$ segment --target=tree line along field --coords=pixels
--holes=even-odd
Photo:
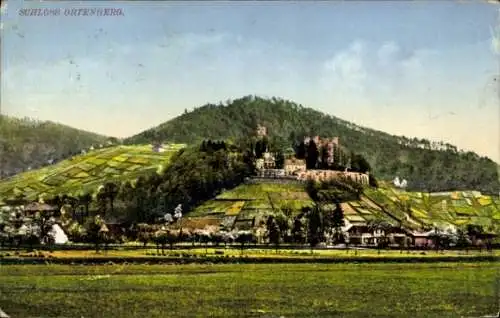
[[[366,188],[360,199],[341,203],[345,219],[351,223],[360,222],[368,222],[374,219],[381,219],[395,225],[399,221],[407,228],[416,230],[436,224],[444,226],[449,225],[462,226],[470,224],[481,225],[486,230],[496,233],[500,232],[500,199],[489,196],[483,195],[475,191],[458,191],[446,193],[434,193],[412,192],[396,189],[384,183],[378,188]],[[294,183],[272,183],[260,182],[241,185],[231,190],[227,191],[197,207],[189,216],[199,222],[205,221],[209,223],[216,219],[224,223],[234,224],[240,227],[248,227],[269,215],[285,209],[290,209],[293,216],[299,214],[302,208],[314,205],[303,185]]]
[[[303,265],[297,264],[177,265],[106,265],[92,266],[46,265],[3,266],[0,272],[0,308],[12,317],[54,316],[75,317],[309,317],[476,317],[497,312],[499,271],[497,264],[487,263],[477,264],[439,263],[435,264],[313,264]]]
[[[120,146],[94,150],[88,153],[72,157],[57,164],[19,174],[7,179],[0,181],[0,199],[12,199],[23,194],[27,200],[37,200],[39,196],[50,196],[60,194],[74,195],[80,193],[93,192],[100,185],[107,181],[117,181],[133,180],[149,171],[154,172],[164,168],[168,165],[170,157],[186,145],[180,144],[172,144],[162,152],[154,152],[150,145]]]

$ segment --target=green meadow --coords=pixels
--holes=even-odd
[[[235,317],[455,317],[489,315],[497,311],[499,269],[497,264],[485,263],[479,264],[438,263],[434,264],[310,264],[306,265],[292,264],[182,265],[105,265],[83,266],[59,265],[3,265],[0,270],[0,307],[12,317]]]

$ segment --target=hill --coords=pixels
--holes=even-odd
[[[166,167],[172,155],[185,145],[172,145],[163,152],[153,152],[151,146],[117,146],[96,150],[64,160],[56,164],[39,169],[22,173],[1,181],[0,186],[0,198],[7,199],[12,199],[19,195],[25,194],[26,199],[36,200],[39,195],[53,196],[59,194],[74,196],[85,193],[91,193],[100,185],[108,181],[128,181]]]
[[[449,225],[464,226],[468,224],[481,225],[485,229],[500,233],[500,200],[472,191],[459,191],[447,193],[427,193],[402,191],[385,185],[378,188],[367,188],[359,200],[351,200],[341,204],[344,211],[345,219],[351,223],[362,222],[367,222],[374,219],[381,219],[395,225],[401,224],[410,229],[430,228],[435,224],[443,226]],[[241,228],[251,228],[252,222],[257,225],[267,215],[288,209],[292,215],[298,215],[303,207],[311,206],[313,202],[307,192],[304,185],[293,183],[280,184],[268,182],[263,182],[244,184],[225,192],[201,205],[188,215],[192,218],[189,223],[208,224],[215,224],[215,220],[230,226],[235,225]]]
[[[106,144],[111,141],[117,142],[116,138],[111,138],[93,133],[76,129],[71,127],[47,121],[40,121],[27,118],[21,119],[0,115],[0,178],[10,176],[21,172],[46,166],[50,162],[58,162],[73,155],[80,153],[83,149],[88,149],[92,146],[97,146],[101,144]]]
[[[409,189],[421,191],[478,190],[487,193],[498,193],[500,186],[497,164],[490,159],[471,152],[465,152],[450,144],[442,142],[433,142],[423,139],[395,136],[379,131],[359,126],[346,121],[297,104],[293,102],[276,98],[268,99],[250,96],[225,103],[208,104],[181,115],[156,127],[147,130],[124,140],[128,144],[144,143],[161,140],[165,141],[192,144],[206,138],[228,140],[235,140],[246,137],[254,133],[257,123],[266,126],[271,137],[279,137],[288,145],[306,135],[318,135],[324,137],[339,136],[341,144],[353,151],[360,154],[368,160],[376,176],[381,179],[392,180],[396,175],[408,180]]]

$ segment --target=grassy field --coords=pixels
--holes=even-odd
[[[369,221],[373,219],[383,219],[392,224],[397,224],[400,220],[407,228],[416,229],[435,224],[460,226],[468,224],[482,225],[487,231],[500,233],[500,202],[498,198],[483,195],[474,191],[460,191],[445,193],[431,193],[409,192],[384,185],[377,189],[368,188],[360,200],[342,203],[345,219],[352,223]],[[245,184],[223,193],[216,198],[206,202],[197,208],[190,216],[195,217],[209,216],[221,218],[233,217],[236,223],[250,222],[254,216],[258,219],[287,207],[298,213],[302,207],[309,206],[313,203],[305,191],[304,187],[298,184],[279,184],[262,182],[255,184]]]
[[[497,311],[499,270],[497,264],[410,264],[394,265],[390,264],[302,265],[283,264],[277,265],[182,265],[176,266],[154,265],[111,265],[89,266],[43,265],[2,266],[0,273],[0,308],[13,317],[227,317],[455,317],[491,314]]]
[[[124,146],[119,146],[94,150],[86,154],[79,155],[50,166],[16,175],[11,178],[0,181],[0,198],[8,199],[22,193],[30,200],[35,200],[41,195],[51,195],[61,193],[73,195],[94,190],[105,181],[120,180],[133,180],[142,174],[163,169],[169,162],[170,157],[185,145],[175,144],[160,153],[153,152],[150,145]]]

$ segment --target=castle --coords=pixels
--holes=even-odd
[[[331,165],[332,164],[334,163],[335,157],[335,152],[341,151],[340,150],[339,137],[327,138],[320,138],[319,136],[316,136],[312,137],[305,137],[304,139],[304,143],[307,147],[312,140],[320,150],[325,148],[327,152],[327,164]],[[321,160],[321,155],[320,158]]]
[[[276,169],[276,161],[275,156],[267,150],[263,154],[263,158],[259,158],[255,160],[255,164],[257,171],[257,176],[265,178],[274,178],[291,177],[300,181],[304,181],[311,179],[318,181],[328,180],[333,178],[346,177],[362,184],[369,184],[369,176],[367,173],[349,172],[347,167],[345,171],[331,170],[307,169],[305,160],[298,159],[294,157],[286,159],[285,160],[283,169]],[[320,138],[318,135],[313,137],[304,137],[304,143],[307,147],[312,140],[317,145],[318,149],[326,149],[327,155],[327,161],[328,165],[333,164],[335,159],[335,152],[340,152],[340,148],[339,137],[327,138]],[[263,137],[267,135],[267,127],[258,125],[256,131],[258,137]],[[339,155],[338,160],[342,160]]]

